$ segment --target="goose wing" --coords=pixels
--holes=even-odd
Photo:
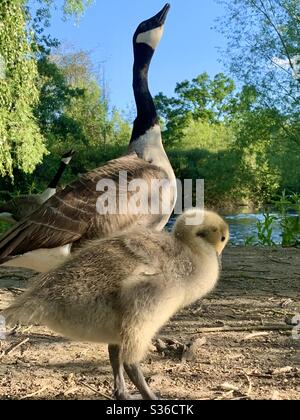
[[[98,213],[96,205],[100,194],[97,190],[98,182],[104,179],[115,181],[118,197],[119,181],[119,172],[127,172],[127,183],[134,179],[143,179],[148,183],[154,179],[162,180],[167,176],[161,169],[148,163],[133,154],[109,162],[105,165],[84,175],[53,196],[39,208],[2,236],[0,240],[0,258],[2,262],[9,256],[18,255],[41,248],[54,248],[73,243],[79,244],[83,240],[105,237],[115,232],[139,223],[145,226],[153,226],[162,219],[162,215],[140,215],[128,214],[104,215]]]

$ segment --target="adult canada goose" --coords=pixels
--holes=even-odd
[[[57,190],[57,186],[65,170],[71,161],[76,151],[72,150],[62,156],[61,159],[60,165],[55,175],[43,193],[38,194],[24,195],[18,196],[12,199],[5,203],[0,203],[0,220],[4,220],[13,223],[15,223],[23,219],[41,206],[45,202],[55,194]]]
[[[110,359],[114,374],[116,399],[128,399],[123,373],[123,365],[131,381],[136,385],[144,399],[155,399],[155,395],[149,388],[139,367],[140,361],[144,358],[152,338],[165,323],[180,309],[194,302],[209,293],[216,285],[219,275],[218,259],[229,239],[228,225],[215,213],[193,209],[180,216],[171,234],[141,228],[132,230],[107,239],[95,240],[76,253],[61,266],[32,280],[32,285],[11,307],[2,313],[8,323],[23,322],[44,324],[54,330],[75,340],[108,343]],[[187,224],[190,218],[197,216],[199,221],[192,225]]]
[[[40,263],[36,267],[36,261],[40,259],[36,250],[42,250],[43,256],[47,254],[48,249],[53,257],[48,265],[46,262],[42,270],[46,271],[53,266],[53,262],[60,253],[67,254],[73,245],[78,246],[86,240],[106,236],[134,225],[148,226],[160,230],[165,226],[173,209],[176,199],[176,180],[173,170],[163,147],[160,128],[154,103],[148,87],[148,71],[153,54],[162,36],[164,23],[170,7],[168,3],[158,14],[138,26],[133,39],[134,53],[133,86],[137,109],[137,117],[134,124],[128,155],[109,162],[105,165],[84,175],[61,191],[57,193],[36,211],[22,221],[14,228],[4,235],[0,241],[0,258],[4,261],[9,257],[26,253],[27,254],[9,263],[15,265],[41,270]],[[127,176],[125,187],[133,180],[140,179],[144,181],[149,188],[141,191],[141,201],[148,204],[152,198],[150,185],[153,180],[163,181],[168,180],[172,185],[170,189],[169,208],[156,212],[147,211],[137,214],[130,211],[118,211],[114,214],[99,214],[97,204],[100,194],[97,190],[100,181],[109,179],[115,183],[117,197],[120,192],[119,179],[125,172]],[[125,191],[126,199],[132,197],[133,193]],[[158,200],[162,200],[161,192]]]

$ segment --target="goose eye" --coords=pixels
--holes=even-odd
[[[222,242],[225,242],[226,238],[226,237],[223,236],[221,239]]]

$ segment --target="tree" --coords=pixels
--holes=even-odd
[[[41,161],[43,156],[46,152],[44,141],[34,114],[33,110],[39,99],[39,93],[36,83],[38,76],[37,64],[33,52],[31,40],[31,35],[26,28],[27,18],[24,7],[24,0],[3,0],[0,5],[0,53],[2,66],[0,80],[0,176],[12,176],[14,166],[26,172],[32,172],[37,164]]]
[[[115,108],[110,110],[107,95],[103,95],[88,53],[81,51],[69,52],[58,50],[52,55],[42,55],[38,62],[39,77],[37,83],[40,92],[39,100],[34,109],[34,114],[36,121],[45,140],[45,144],[50,154],[43,159],[43,163],[37,167],[32,176],[20,171],[14,171],[14,187],[6,180],[0,180],[0,190],[15,190],[23,193],[40,191],[44,189],[56,168],[61,154],[72,148],[77,152],[70,169],[65,173],[62,182],[69,182],[79,173],[83,173],[123,154],[129,141],[131,129],[129,125]]]
[[[83,95],[83,89],[73,87],[69,84],[62,68],[57,65],[50,55],[44,55],[37,61],[39,75],[38,82],[38,86],[40,94],[39,101],[35,109],[35,114],[42,132],[44,136],[48,136],[57,121],[63,113],[66,106],[70,104],[72,98]]]
[[[31,18],[27,0],[2,0],[0,4],[0,143],[0,175],[13,177],[14,167],[26,173],[31,173],[47,152],[45,144],[45,139],[41,132],[37,119],[36,108],[39,103],[40,86],[44,83],[40,80],[38,61],[40,59],[40,66],[46,65],[45,54],[50,54],[50,48],[58,43],[44,34],[44,28],[48,25],[51,10],[54,5],[54,0],[38,0],[39,6],[35,15]],[[85,7],[92,3],[92,0],[65,0],[63,4],[64,17],[74,15],[78,17],[82,14]]]
[[[246,84],[255,86],[261,103],[265,107],[274,108],[297,121],[300,114],[300,0],[218,0],[225,6],[226,14],[219,21],[218,27],[226,37],[228,41],[224,56],[224,60],[228,65],[230,72],[239,80]],[[295,135],[299,141],[299,135]]]
[[[280,110],[262,104],[256,86],[246,85],[237,90],[232,80],[221,73],[210,79],[205,73],[190,81],[185,81],[176,85],[175,95],[169,98],[161,93],[155,98],[165,126],[164,134],[172,164],[179,178],[205,178],[206,202],[224,206],[229,202],[236,204],[241,203],[266,204],[282,189],[287,188],[298,192],[300,175],[299,155],[295,153],[294,140],[290,133],[296,129],[293,121]]]
[[[221,73],[211,79],[207,73],[202,73],[191,81],[186,80],[176,85],[175,92],[175,97],[168,98],[160,92],[155,98],[155,100],[159,113],[162,117],[166,128],[165,136],[168,143],[173,143],[180,140],[183,135],[183,131],[189,124],[192,120],[205,122],[216,124],[225,120],[229,117],[235,104],[234,92],[235,88],[234,81]]]
[[[62,112],[56,113],[56,120],[54,125],[51,130],[56,136],[69,143],[87,146],[102,144],[105,147],[109,143],[113,129],[109,116],[109,108],[107,99],[103,97],[91,60],[88,53],[84,51],[72,52],[56,52],[58,53],[50,57],[50,61],[56,66],[63,78],[67,92],[63,87],[61,98],[63,102],[63,108]],[[54,141],[59,142],[59,138]],[[58,86],[62,87],[61,82]]]
[[[82,51],[71,51],[60,48],[44,59],[39,61],[39,69],[42,82],[40,100],[36,113],[41,129],[47,140],[47,147],[55,159],[47,158],[46,162],[51,169],[61,153],[68,148],[74,148],[77,152],[76,157],[71,164],[75,174],[86,172],[123,153],[123,149],[128,143],[130,136],[130,126],[115,109],[110,110],[108,99],[97,79],[99,69],[94,68],[88,52]]]
[[[65,18],[72,16],[79,18],[83,13],[86,8],[92,4],[96,0],[64,0],[60,3],[62,3],[62,11]],[[55,0],[36,0],[41,6],[36,10],[42,10],[44,18],[48,19],[52,9],[56,7],[57,1]]]

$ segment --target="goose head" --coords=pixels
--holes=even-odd
[[[160,41],[162,37],[164,28],[164,24],[166,20],[168,13],[170,9],[170,4],[166,4],[161,11],[151,18],[142,22],[138,27],[134,35],[133,40],[135,51],[139,49],[142,45],[146,45],[154,52]]]
[[[56,173],[53,178],[50,182],[46,190],[40,195],[42,202],[46,201],[52,196],[56,193],[56,189],[59,182],[64,172],[70,163],[75,153],[75,152],[72,148],[71,150],[63,155],[62,155],[59,167]]]
[[[62,155],[61,159],[61,163],[66,164],[64,165],[68,165],[71,161],[73,157],[75,154],[75,150],[71,149],[71,150],[63,155]]]

